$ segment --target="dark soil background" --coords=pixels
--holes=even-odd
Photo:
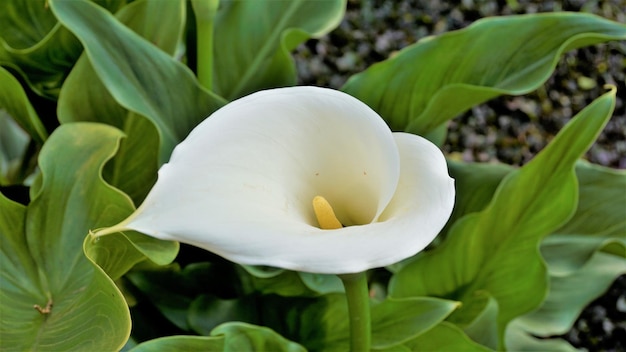
[[[552,77],[534,93],[519,97],[504,96],[475,107],[449,123],[447,140],[443,148],[445,152],[458,159],[483,162],[498,161],[515,165],[523,165],[542,149],[573,116],[605,91],[602,87],[606,83],[618,86],[616,110],[613,117],[586,156],[590,162],[614,168],[626,169],[626,41],[597,45],[568,52],[561,59]],[[586,1],[573,0],[557,1],[502,0],[498,1],[366,0],[348,0],[348,10],[340,26],[327,36],[309,41],[297,48],[295,55],[301,84],[338,88],[353,74],[363,71],[373,63],[384,60],[397,51],[426,36],[463,28],[480,18],[505,15],[559,11],[589,12],[626,24],[626,0]],[[617,279],[605,295],[590,304],[583,312],[570,332],[562,336],[576,347],[592,351],[626,351],[626,274]]]

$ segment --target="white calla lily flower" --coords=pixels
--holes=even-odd
[[[232,102],[214,113],[195,128],[185,140],[176,147],[169,162],[161,167],[157,182],[141,206],[126,220],[113,228],[132,229],[160,239],[179,241],[208,250],[239,264],[264,265],[306,272],[337,274],[355,273],[392,264],[409,257],[424,249],[436,236],[446,223],[452,211],[455,195],[454,180],[449,177],[444,156],[436,146],[422,137],[405,133],[392,133],[379,115],[362,102],[342,92],[318,87],[291,87],[261,91]]]

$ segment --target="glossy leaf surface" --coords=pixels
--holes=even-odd
[[[480,212],[468,215],[460,220],[451,228],[446,242],[405,267],[392,278],[390,289],[392,296],[434,295],[458,299],[468,304],[476,291],[485,290],[496,299],[500,308],[498,317],[499,349],[503,342],[503,334],[506,324],[516,316],[529,311],[540,305],[547,292],[547,275],[545,266],[537,250],[540,240],[564,224],[574,213],[578,198],[578,187],[574,169],[577,159],[590,145],[609,118],[614,106],[614,90],[604,95],[578,114],[536,158],[517,171],[511,173],[502,181],[489,205]],[[452,318],[467,322],[468,318],[462,310]],[[436,272],[427,270],[434,267],[439,268]],[[517,258],[524,258],[523,262]]]
[[[527,93],[539,87],[550,75],[562,53],[575,48],[611,40],[626,40],[626,25],[609,21],[593,15],[578,13],[558,13],[508,17],[497,17],[482,19],[465,29],[444,34],[437,37],[428,37],[404,49],[397,55],[383,62],[373,65],[365,71],[353,76],[341,89],[363,101],[383,116],[393,130],[400,130],[426,135],[444,123],[471,107],[502,94],[518,95]],[[498,43],[497,54],[494,54],[494,43]]]

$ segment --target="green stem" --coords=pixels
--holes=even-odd
[[[362,272],[360,273],[339,275],[343,283],[347,298],[350,323],[350,351],[357,352],[370,351],[371,345],[371,324],[368,287],[366,273]]]
[[[198,80],[201,85],[208,90],[212,90],[213,86],[213,61],[214,29],[214,21],[219,5],[219,0],[192,0],[192,5],[196,20],[197,52],[197,70]]]

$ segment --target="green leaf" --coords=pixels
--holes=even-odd
[[[581,268],[599,249],[611,252],[611,248],[615,248],[613,254],[623,253],[626,246],[626,219],[623,207],[626,202],[626,192],[620,191],[626,189],[626,172],[581,162],[576,169],[580,185],[580,201],[576,212],[570,221],[550,236],[546,238],[541,247],[541,251],[548,264],[551,274],[562,276],[569,274]]]
[[[626,201],[626,193],[615,190],[626,189],[626,172],[588,163],[579,160],[576,166],[576,175],[579,182],[579,200],[576,214],[564,225],[542,241],[541,251],[552,273],[565,273],[580,268],[593,254],[596,250],[615,244],[624,243],[626,236],[626,219],[621,207]],[[456,181],[457,196],[453,213],[450,220],[443,233],[458,219],[470,213],[480,211],[488,204],[501,180],[516,168],[503,164],[485,164],[448,161],[450,174]]]
[[[546,339],[539,339],[534,337],[523,329],[523,325],[516,319],[511,322],[507,328],[506,335],[506,344],[507,350],[514,351],[530,351],[543,352],[547,351],[558,352],[576,352],[581,350],[575,348],[566,341],[560,338]]]
[[[294,62],[289,53],[299,44],[312,36],[316,37],[326,34],[340,23],[346,7],[346,0],[307,1],[305,0],[285,1],[260,0],[256,1],[244,1],[222,0],[215,21],[214,68],[214,88],[216,92],[230,100],[240,97],[249,93],[267,88],[296,85],[296,71]]]
[[[539,309],[519,318],[525,330],[536,336],[547,337],[553,335],[561,335],[568,332],[585,307],[595,299],[602,295],[611,285],[618,276],[626,274],[626,249],[623,249],[621,257],[599,252],[594,255],[581,269],[567,276],[550,276],[550,291],[546,299]]]
[[[267,351],[286,351],[284,352],[306,351],[302,346],[294,342],[287,340],[269,328],[243,323],[232,322],[220,325],[211,332],[211,336],[224,336],[224,352]]]
[[[340,278],[336,275],[317,274],[291,271],[279,268],[259,266],[243,265],[240,277],[249,287],[249,291],[257,291],[266,294],[276,294],[284,296],[312,296],[333,293],[344,293],[344,288]]]
[[[424,333],[445,319],[453,311],[458,307],[458,302],[428,297],[416,297],[403,299],[387,299],[381,302],[371,302],[372,348],[378,350],[392,348],[412,339]],[[349,349],[349,334],[347,300],[344,294],[330,294],[322,297],[315,303],[306,305],[294,311],[288,312],[286,316],[297,316],[298,320],[291,323],[298,331],[292,331],[288,335],[300,342],[311,351],[344,351]]]
[[[35,111],[29,101],[24,90],[17,79],[6,70],[0,66],[0,111],[5,110],[7,114],[13,118],[35,141],[41,145],[46,139],[48,135],[45,129]]]
[[[550,13],[505,17],[494,17],[479,20],[465,29],[447,33],[437,37],[428,37],[404,49],[397,55],[381,63],[373,65],[365,71],[350,78],[342,90],[365,102],[382,116],[394,130],[401,130],[424,135],[471,107],[502,94],[519,95],[535,90],[549,77],[562,53],[575,48],[613,40],[626,39],[626,25],[610,21],[594,15],[579,13]],[[494,43],[499,43],[495,51]]]
[[[316,294],[313,289],[307,286],[298,272],[278,268],[261,266],[241,265],[239,278],[244,282],[248,292],[258,292],[264,294],[276,294],[287,297],[298,296],[312,296]]]
[[[136,205],[141,203],[156,180],[158,165],[159,135],[154,124],[145,118],[120,106],[98,77],[87,57],[83,54],[61,88],[58,108],[59,120],[63,123],[81,121],[103,122],[114,126],[124,131],[127,137],[122,143],[119,151],[113,160],[108,163],[104,171],[104,178],[114,186],[122,190],[130,196]],[[116,15],[119,20],[144,38],[157,45],[172,56],[180,42],[185,18],[185,9],[184,2],[176,1],[149,1],[141,0],[124,7]]]
[[[484,291],[476,291],[466,307],[455,316],[452,322],[460,326],[464,326],[463,331],[474,341],[495,350],[498,345],[498,319],[499,308],[498,303],[491,295]]]
[[[129,195],[137,206],[141,203],[155,182],[157,173],[160,141],[157,129],[151,121],[135,113],[129,112],[118,104],[108,92],[95,73],[86,56],[81,56],[76,65],[66,80],[59,95],[58,110],[58,118],[61,123],[80,122],[102,122],[116,127],[124,132],[127,138],[122,141],[120,149],[116,155],[106,166],[104,170],[104,178],[112,185],[120,189]]]
[[[541,239],[563,225],[574,213],[578,199],[578,187],[574,168],[577,160],[592,143],[608,120],[615,105],[615,89],[596,100],[576,116],[557,136],[553,141],[530,162],[520,169],[508,174],[500,184],[489,205],[480,212],[471,214],[456,222],[448,234],[448,238],[438,247],[422,255],[395,274],[390,283],[390,296],[397,297],[431,295],[460,300],[467,306],[476,291],[485,290],[497,300],[499,308],[498,320],[499,340],[498,348],[502,348],[504,328],[510,320],[539,306],[547,292],[547,275],[545,265],[537,249]]]
[[[470,352],[487,352],[492,350],[477,343],[473,342],[470,338],[465,335],[461,329],[454,325],[446,322],[442,322],[418,337],[404,344],[410,351],[447,351]]]
[[[579,162],[576,169],[580,187],[580,203],[574,217],[566,224],[555,232],[563,234],[583,234],[608,237],[619,237],[626,234],[626,222],[625,213],[621,206],[626,202],[626,193],[615,191],[626,189],[626,170],[618,170],[591,164],[587,162]]]
[[[223,99],[201,88],[190,70],[179,62],[126,27],[104,9],[88,1],[67,1],[49,0],[50,7],[61,23],[75,34],[84,46],[86,54],[100,79],[117,102],[125,108],[150,119],[157,127],[161,139],[160,152],[160,161],[165,162],[175,145],[179,142],[202,120],[225,103]]]
[[[179,243],[174,241],[166,241],[160,240],[135,232],[130,231],[128,232],[113,234],[97,238],[89,236],[85,239],[83,248],[85,253],[93,262],[97,264],[114,280],[119,278],[129,270],[136,264],[147,259],[159,265],[165,265],[171,263],[175,258],[178,252],[179,247]]]
[[[0,196],[2,241],[0,263],[2,269],[0,298],[3,308],[0,330],[3,346],[12,350],[56,351],[61,350],[115,350],[122,347],[130,333],[130,318],[126,302],[115,285],[100,268],[89,261],[82,253],[82,242],[89,229],[122,219],[128,215],[128,200],[120,202],[119,193],[102,182],[99,173],[103,165],[114,153],[122,136],[119,131],[102,125],[79,124],[59,127],[50,137],[41,152],[39,159],[41,174],[39,185],[31,203],[26,208]],[[39,305],[41,312],[35,309],[33,305]],[[72,148],[68,148],[67,141],[71,141]]]
[[[427,297],[416,297],[418,298],[394,299],[388,299],[372,307],[372,347],[380,349],[387,348],[406,342],[427,331],[443,321],[453,311],[459,307],[459,302]]]
[[[129,352],[175,352],[179,351],[192,352],[207,352],[224,351],[225,339],[221,336],[214,337],[194,336],[169,336],[144,342],[129,350]]]
[[[308,273],[302,272],[298,272],[298,274],[303,283],[310,289],[319,294],[340,293],[345,292],[343,284],[341,280],[337,275]]]
[[[455,179],[456,196],[454,209],[449,221],[442,233],[447,233],[451,225],[464,216],[471,213],[481,211],[491,200],[501,180],[509,173],[516,169],[510,165],[494,163],[467,163],[448,160],[448,165],[450,176]]]
[[[144,0],[138,0],[129,4],[116,13],[116,17],[126,26],[171,56],[175,54],[181,44],[186,22],[186,2],[177,0],[162,1]]]

